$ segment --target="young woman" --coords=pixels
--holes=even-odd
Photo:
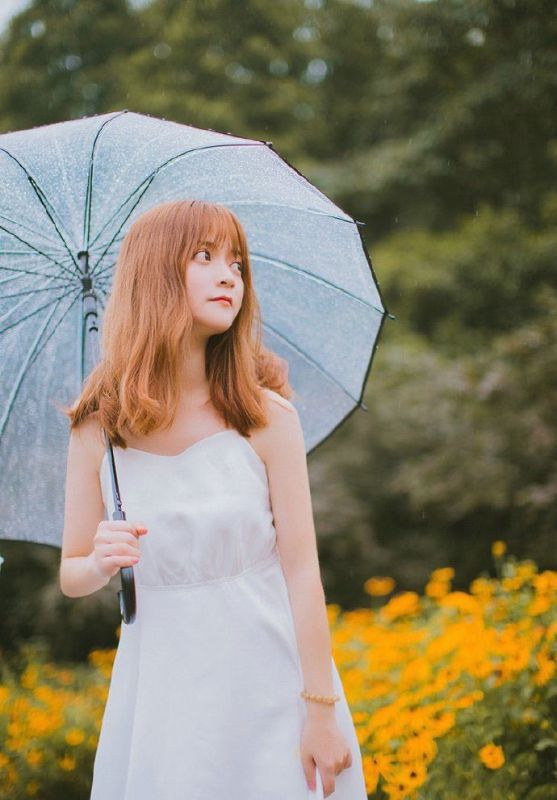
[[[322,794],[335,800],[367,800],[358,739],[333,657],[319,566],[303,433],[282,360],[262,347],[259,308],[254,291],[246,235],[237,217],[226,206],[186,200],[159,205],[142,214],[131,226],[121,246],[102,328],[102,357],[68,414],[70,426],[60,586],[65,595],[76,598],[99,590],[124,566],[134,566],[137,606],[136,621],[122,626],[94,764],[91,800],[213,800],[305,800]],[[103,430],[112,442],[125,520],[112,521],[112,494]]]

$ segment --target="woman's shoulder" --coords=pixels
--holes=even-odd
[[[267,424],[264,430],[266,439],[271,442],[276,442],[276,446],[284,446],[285,440],[289,440],[303,436],[301,422],[299,414],[296,408],[292,403],[277,392],[269,389],[261,387],[265,398],[265,410],[267,418]]]
[[[295,407],[289,400],[285,398],[277,392],[266,387],[259,387],[269,401],[273,402],[278,405],[292,412],[296,411]]]
[[[105,444],[102,426],[101,426],[99,413],[96,411],[90,413],[72,430],[71,435],[77,437],[92,457],[96,470],[100,471],[102,460],[105,450]]]
[[[264,387],[260,387],[265,398],[265,410],[267,418],[267,425],[259,431],[258,438],[263,459],[268,467],[275,463],[279,466],[297,453],[305,452],[304,436],[300,417],[296,408],[292,403],[277,392]]]

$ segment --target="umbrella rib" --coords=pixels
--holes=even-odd
[[[15,274],[2,279],[0,279],[0,286],[7,284],[11,282],[19,280],[20,275],[16,274]]]
[[[89,251],[89,239],[92,207],[91,203],[94,167],[94,161],[97,142],[102,131],[108,124],[121,115],[128,113],[126,109],[116,113],[111,117],[103,122],[99,128],[94,138],[91,150],[85,200],[84,226],[83,233],[83,250]]]
[[[219,198],[219,203],[227,204],[232,206],[236,205],[252,205],[273,207],[291,210],[298,212],[313,214],[330,219],[335,219],[342,222],[350,224],[356,224],[354,220],[326,212],[322,210],[309,208],[302,206],[296,206],[270,201],[248,200],[239,200]]]
[[[27,250],[1,250],[0,253],[1,256],[17,256],[28,257],[29,255]],[[47,256],[48,258],[48,254],[44,254]]]
[[[47,215],[51,221],[75,267],[78,268],[78,265],[71,251],[54,218],[54,215],[49,208],[49,207],[54,210],[43,191],[32,177],[28,176],[29,181],[39,200],[43,206]]]
[[[56,325],[46,338],[40,348],[41,338],[56,310],[56,304],[35,338],[27,355],[24,363],[21,367],[8,399],[3,417],[0,420],[0,440],[8,422],[11,412],[14,407],[15,400],[30,366],[44,347],[56,330]],[[72,307],[81,295],[76,291],[76,296],[70,304],[62,316],[60,321],[67,315]]]
[[[43,278],[43,277],[52,278],[60,278],[61,276],[57,274],[52,274],[45,272],[41,271],[39,272],[23,268],[17,267],[9,267],[0,265],[0,271],[6,271],[13,272],[18,274],[25,274]],[[71,274],[72,281],[69,282],[74,284],[75,280],[75,276]],[[11,280],[16,278],[18,276],[14,276],[6,280]],[[5,281],[0,281],[0,284],[4,282]]]
[[[256,252],[253,252],[249,255],[262,261],[265,261],[279,267],[294,271],[302,275],[306,278],[314,281],[324,286],[328,289],[332,289],[341,293],[365,306],[373,309],[381,314],[385,314],[384,310],[374,305],[329,281],[314,274],[302,268],[280,259],[272,258]]]
[[[104,224],[90,244],[93,246],[105,230],[114,221],[125,206],[131,199],[143,186],[147,181],[149,185],[159,172],[178,159],[201,152],[208,149],[236,147],[251,147],[255,146],[262,147],[266,146],[260,142],[246,142],[244,143],[215,144],[189,149],[175,155],[163,162],[147,176],[143,180],[125,199],[116,210],[112,217]]]
[[[103,285],[99,283],[100,284],[96,284],[95,288],[99,290],[104,296],[106,298],[110,297],[109,296],[109,292],[108,291]]]
[[[67,288],[74,285],[68,282],[67,283],[56,285],[49,287],[43,286],[39,289],[31,289],[15,293],[16,294],[2,294],[2,300],[7,299],[11,299],[24,296],[31,295],[40,294],[40,292],[57,290],[61,288]],[[57,279],[55,275],[53,279]],[[0,281],[0,285],[4,282]],[[12,311],[16,309],[11,309]]]
[[[63,245],[70,257],[76,268],[79,267],[64,237],[58,227],[54,218],[49,209],[55,210],[52,205],[33,177],[24,165],[11,153],[5,148],[0,147],[0,151],[5,152],[24,172],[32,188],[44,209],[47,215],[54,227]]]
[[[34,235],[37,235],[37,231],[21,222],[13,219],[9,217],[4,214],[0,214],[0,218],[21,228],[25,230]],[[47,233],[46,237],[54,244],[55,240],[50,238]]]
[[[43,305],[38,307],[25,316],[19,318],[14,322],[1,329],[0,327],[0,336],[8,330],[23,322],[59,300],[63,299],[73,292],[71,291],[61,294],[60,296],[49,301]],[[11,308],[0,320],[4,319],[10,315],[15,309]],[[75,288],[74,290],[78,291],[81,295],[81,288]]]
[[[95,264],[95,267],[92,271],[91,275],[96,275],[98,266],[102,261],[108,251],[127,220],[131,215],[138,204],[154,179],[154,174],[143,190],[139,195],[136,201],[130,209],[128,213],[119,226],[112,239],[107,245]]]
[[[347,395],[350,399],[356,403],[359,403],[358,397],[356,398],[333,376],[321,365],[310,356],[302,350],[290,340],[268,323],[262,322],[264,328],[271,331],[275,336],[284,342],[302,358],[309,363],[319,372],[341,389],[342,392]]]
[[[115,267],[115,263],[113,262],[104,267],[97,273],[95,273],[96,282],[95,285],[99,285],[100,279],[105,277],[106,275],[110,273],[111,269]]]
[[[4,230],[8,235],[12,236],[25,245],[29,247],[29,248],[45,258],[49,261],[55,264],[70,275],[74,277],[74,272],[66,267],[56,259],[50,256],[42,251],[38,248],[33,245],[29,242],[23,239],[14,232],[2,225],[0,225],[0,230]]]
[[[80,292],[76,292],[75,297],[63,313],[58,321],[57,325],[55,325],[42,344],[40,349],[36,351],[31,362],[32,363],[36,358],[42,349],[43,349],[54,334],[62,321],[68,314],[72,308],[81,298]],[[60,299],[64,299],[72,293],[68,293]]]
[[[224,198],[220,198],[218,202],[232,206],[236,206],[240,205],[245,206],[262,206],[285,209],[303,213],[313,214],[330,219],[334,219],[349,224],[357,224],[354,220],[343,217],[317,209],[313,209],[302,206],[296,206],[268,201],[250,200],[231,200]],[[103,227],[93,242],[96,242],[103,232],[110,224],[133,195],[133,191],[121,205],[116,213]],[[91,252],[95,249],[93,244],[93,246],[86,248]],[[113,237],[112,242],[117,241]]]

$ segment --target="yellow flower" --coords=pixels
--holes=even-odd
[[[443,568],[438,568],[431,572],[430,576],[430,580],[436,581],[440,581],[444,582],[449,581],[454,577],[455,572],[452,567],[447,567]]]
[[[557,621],[553,621],[547,628],[545,634],[546,639],[549,641],[557,635]]]
[[[394,772],[393,760],[394,760],[392,755],[385,753],[377,753],[371,758],[373,766],[382,777],[386,780],[392,779]]]
[[[24,670],[21,675],[20,682],[23,687],[28,688],[33,688],[37,683],[39,672],[38,667],[33,664],[29,664]]]
[[[516,573],[525,579],[529,579],[536,574],[537,570],[537,565],[532,561],[526,560],[517,566]]]
[[[470,592],[482,600],[488,600],[493,595],[494,589],[493,583],[488,579],[480,577],[473,580],[470,584]]]
[[[409,796],[409,793],[420,787],[424,782],[426,778],[426,764],[416,763],[401,764],[397,769],[390,782],[391,786],[385,788],[392,798],[396,797],[405,798]],[[391,793],[394,787],[396,794]]]
[[[453,704],[456,709],[472,707],[476,703],[478,698],[476,697],[475,693],[470,693],[461,696],[461,697],[453,701]]]
[[[364,753],[362,756],[362,763],[364,775],[366,792],[368,794],[373,794],[377,788],[379,776],[379,771],[374,758]]]
[[[10,692],[8,688],[4,685],[0,685],[0,711],[4,705],[8,700],[10,696]]]
[[[57,761],[61,768],[66,771],[73,771],[76,766],[76,762],[75,758],[69,756],[65,756]]]
[[[443,607],[447,607],[454,608],[464,614],[481,614],[481,607],[477,599],[461,591],[453,591],[441,599],[440,604]]]
[[[437,580],[430,580],[426,585],[424,589],[426,595],[434,599],[439,599],[443,597],[448,593],[449,589],[449,583],[445,581]]]
[[[505,542],[501,540],[497,540],[492,543],[491,552],[494,557],[501,557],[506,551],[507,547]]]
[[[537,660],[539,667],[538,672],[533,676],[533,680],[536,685],[544,685],[555,674],[555,662],[549,658],[538,656]]]
[[[409,659],[402,667],[400,677],[401,684],[405,686],[422,684],[429,680],[432,673],[431,665],[427,659],[423,657],[417,657]]]
[[[551,608],[551,604],[549,599],[545,596],[541,595],[536,597],[530,604],[528,608],[528,614],[531,616],[537,616],[546,612]]]
[[[436,716],[431,718],[429,722],[429,729],[432,736],[439,737],[443,735],[454,727],[456,719],[455,718],[455,714],[451,711],[445,711]]]
[[[382,614],[389,619],[393,619],[397,617],[411,614],[417,612],[419,608],[419,595],[413,591],[405,591],[391,598],[387,604],[381,610]]]
[[[484,765],[485,766],[490,769],[499,769],[505,762],[504,754],[502,747],[489,743],[480,749],[479,754],[481,760]]]
[[[84,741],[85,737],[85,733],[81,729],[77,728],[73,728],[68,730],[65,736],[65,741],[69,744],[73,746],[79,745]]]
[[[364,583],[364,591],[365,591],[372,596],[383,596],[389,594],[393,589],[395,585],[395,581],[392,577],[386,576],[373,576]]]
[[[520,575],[516,575],[503,578],[502,583],[503,588],[508,591],[516,591],[521,588],[525,581],[524,577]]]
[[[434,739],[429,733],[422,732],[406,739],[397,752],[397,756],[400,762],[418,762],[427,763],[431,762],[437,753],[437,745]]]
[[[36,749],[32,749],[27,752],[26,756],[26,760],[30,767],[34,767],[39,766],[43,763],[44,757],[43,752]]]
[[[554,591],[557,591],[557,572],[547,570],[532,577],[532,583],[539,594],[547,594]]]

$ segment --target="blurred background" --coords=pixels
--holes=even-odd
[[[326,601],[348,609],[370,605],[363,585],[370,576],[393,576],[398,590],[422,590],[433,567],[453,566],[455,589],[490,571],[492,540],[505,540],[511,553],[536,560],[540,569],[556,569],[555,528],[557,505],[557,272],[555,262],[557,239],[557,19],[553,2],[502,0],[254,0],[37,0],[2,3],[0,15],[0,131],[10,131],[124,108],[235,135],[266,140],[351,216],[366,223],[363,232],[387,308],[397,319],[385,322],[364,399],[369,411],[357,410],[308,460]],[[0,642],[5,653],[30,640],[46,641],[53,658],[81,659],[93,648],[112,645],[119,616],[116,594],[119,578],[90,598],[66,599],[58,584],[59,549],[0,540]]]

